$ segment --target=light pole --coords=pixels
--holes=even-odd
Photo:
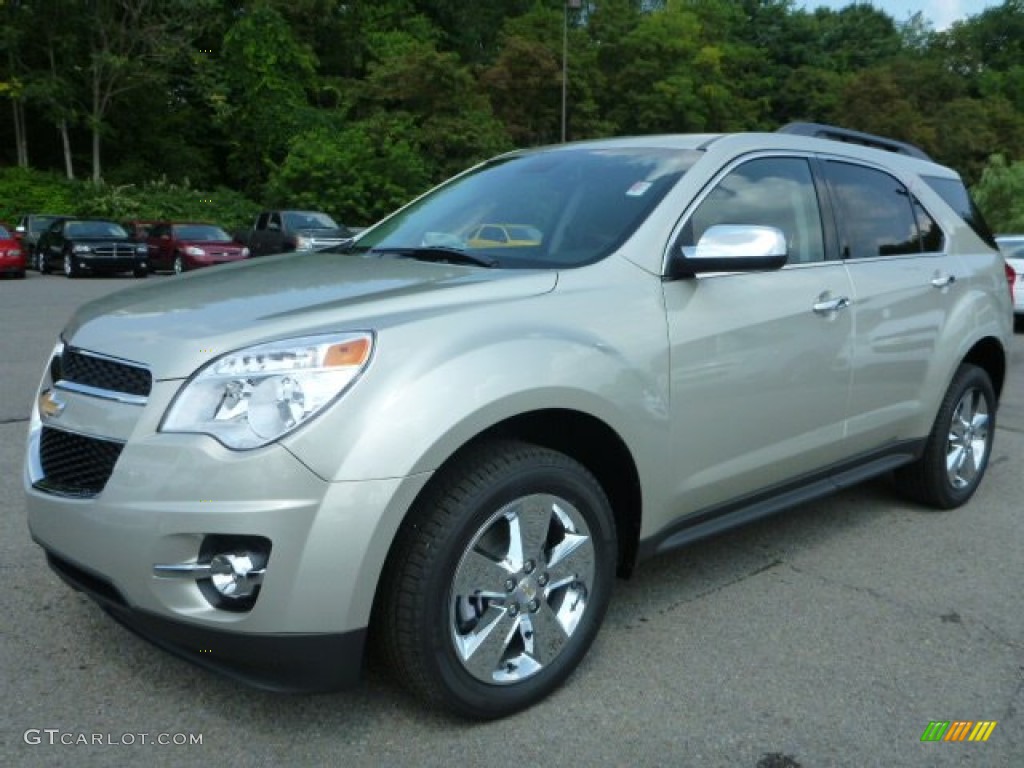
[[[568,14],[570,9],[575,10],[581,9],[582,5],[582,0],[565,0],[563,11],[563,40],[562,63],[561,116],[561,141],[565,144],[567,137],[567,76],[568,22]]]

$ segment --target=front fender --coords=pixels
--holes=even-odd
[[[514,416],[549,409],[575,410],[601,420],[617,433],[640,464],[657,465],[654,455],[668,456],[667,348],[664,311],[656,279],[608,281],[591,274],[578,274],[562,281],[553,293],[424,316],[377,331],[377,344],[370,367],[347,394],[315,423],[284,440],[284,445],[321,477],[335,482],[402,477],[436,470],[459,448],[491,427]],[[632,265],[620,262],[600,272],[643,274]]]

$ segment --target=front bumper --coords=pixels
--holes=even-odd
[[[31,432],[24,480],[30,532],[58,574],[94,598],[114,617],[147,639],[184,658],[261,687],[293,691],[327,690],[348,685],[358,679],[364,639],[381,570],[398,524],[429,475],[336,483],[325,482],[279,444],[248,452],[230,451],[206,436],[154,433],[146,429],[159,414],[147,408],[124,446],[103,490],[89,499],[64,496],[41,489],[38,483],[38,439]],[[261,537],[272,543],[265,575],[252,610],[229,611],[210,603],[197,579],[156,576],[154,565],[197,562],[203,541],[209,537]],[[89,420],[89,398],[65,392],[68,404],[61,420]],[[153,400],[167,401],[174,384],[158,383]]]
[[[258,688],[280,692],[325,692],[351,687],[359,681],[366,629],[337,633],[293,634],[247,634],[182,623],[130,607],[115,587],[103,579],[47,551],[48,564],[67,584],[95,600],[109,615],[136,634],[178,657]]]
[[[128,257],[105,257],[76,254],[71,257],[76,267],[80,269],[92,272],[113,272],[130,271],[146,269],[148,261],[144,258]]]

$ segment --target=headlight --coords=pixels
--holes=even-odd
[[[185,253],[190,256],[201,257],[206,255],[205,251],[201,248],[196,246],[187,246],[185,249]]]
[[[89,245],[81,244],[75,244],[73,247],[73,252],[78,253],[87,253],[92,251],[92,249]]]
[[[310,250],[314,248],[315,241],[314,238],[306,236],[296,236],[296,250]]]
[[[340,396],[367,365],[373,348],[373,335],[367,332],[305,337],[263,344],[232,352],[204,366],[183,386],[165,415],[159,431],[209,434],[231,449],[249,449],[267,445],[309,421]]]
[[[148,249],[147,245],[137,245],[135,250],[139,254],[144,255],[148,253]]]
[[[241,252],[242,254],[242,258],[249,258],[250,254],[250,250],[246,247],[243,247]]]

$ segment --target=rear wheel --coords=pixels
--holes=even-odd
[[[990,378],[984,369],[965,363],[958,369],[942,401],[923,455],[918,461],[896,472],[896,480],[899,487],[910,498],[940,509],[951,509],[966,503],[980,484],[988,465],[995,432],[996,399]]]
[[[38,271],[42,274],[48,274],[49,270],[46,262],[44,252],[41,250],[37,250],[35,255],[37,267]]]
[[[377,619],[388,660],[397,677],[422,699],[474,720],[505,716],[534,704],[562,683],[585,655],[603,619],[614,579],[617,548],[612,510],[598,482],[584,467],[565,455],[525,443],[506,441],[485,444],[444,470],[401,528],[385,571]]]

